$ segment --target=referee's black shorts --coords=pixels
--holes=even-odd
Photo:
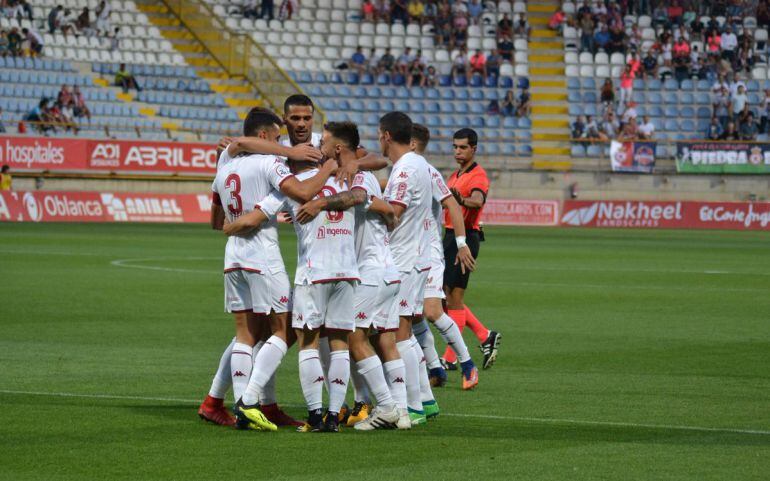
[[[450,288],[459,288],[466,289],[469,281],[470,271],[463,273],[460,265],[455,263],[458,250],[456,244],[455,233],[453,229],[446,229],[443,241],[443,245],[445,260],[444,281],[444,285]],[[466,242],[474,258],[478,257],[480,245],[480,231],[471,229],[466,231]]]

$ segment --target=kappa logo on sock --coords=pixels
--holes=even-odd
[[[314,382],[313,383],[323,382],[324,381],[324,377],[322,376],[318,376]]]
[[[408,302],[404,299],[402,299],[399,304],[401,305],[399,306],[405,308],[409,306]]]
[[[336,378],[330,382],[332,383],[330,384],[338,384],[342,386],[344,386],[347,384],[341,380],[342,379]]]
[[[358,320],[364,320],[368,319],[367,315],[365,313],[361,312],[359,312],[356,316],[355,318]]]
[[[397,377],[391,382],[396,383],[404,383],[404,379],[401,377]]]
[[[246,375],[241,371],[237,371],[232,375],[235,377],[245,377]]]
[[[287,296],[281,296],[279,300],[279,301],[281,304],[285,304],[288,303],[289,300]]]

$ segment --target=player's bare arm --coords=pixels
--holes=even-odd
[[[455,261],[455,265],[460,264],[462,272],[470,271],[474,271],[476,262],[468,246],[463,244],[466,236],[466,232],[461,208],[454,196],[448,196],[442,202],[442,206],[448,211],[452,224],[454,227],[456,239],[462,239],[462,245],[458,244],[458,252]]]
[[[211,204],[210,224],[213,230],[222,230],[224,224],[225,218],[225,214],[224,210],[222,206],[214,203]]]
[[[310,201],[315,197],[325,184],[329,177],[335,173],[338,167],[336,161],[330,160],[322,165],[318,173],[314,176],[303,181],[299,181],[294,177],[289,177],[281,184],[280,189],[281,192],[295,201],[303,204]]]
[[[356,151],[356,155],[358,159],[358,164],[359,170],[366,171],[377,171],[386,168],[388,165],[388,159],[376,153],[367,151],[366,149],[359,147]]]
[[[302,161],[317,162],[322,159],[322,155],[320,151],[309,144],[300,144],[290,147],[285,146],[273,141],[256,137],[247,137],[227,138],[227,137],[220,140],[219,146],[227,148],[228,154],[232,157],[244,152],[279,156],[286,157],[292,160]]]
[[[461,196],[458,190],[454,188],[450,189],[453,196],[459,205],[471,209],[479,209],[483,207],[485,203],[485,199],[483,193],[477,190],[472,191],[471,196],[467,197]]]
[[[299,223],[304,224],[312,221],[322,210],[333,211],[339,211],[346,210],[357,205],[362,204],[366,201],[366,191],[362,189],[354,189],[351,191],[346,191],[327,197],[322,197],[309,201],[301,207],[297,214],[296,219]]]
[[[258,228],[262,224],[268,220],[268,217],[258,208],[235,219],[231,222],[225,223],[222,228],[224,234],[228,236],[234,236],[247,234]]]
[[[379,214],[384,220],[389,231],[393,231],[398,224],[393,206],[379,198],[373,197],[368,211]]]

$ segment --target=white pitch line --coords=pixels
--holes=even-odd
[[[214,274],[218,272],[214,270],[187,269],[183,268],[173,268],[149,265],[136,265],[131,263],[155,261],[174,260],[213,260],[220,259],[217,257],[154,257],[152,258],[148,258],[120,259],[111,261],[110,264],[114,266],[137,269],[169,272],[194,273]]]
[[[569,424],[598,426],[625,427],[649,429],[728,433],[755,435],[770,435],[770,430],[708,427],[698,426],[653,424],[623,422],[583,420],[559,418],[549,418],[493,415],[448,413],[442,411],[441,416],[501,420],[509,420],[526,422],[556,424]],[[184,399],[180,398],[135,396],[102,394],[82,394],[76,393],[10,390],[0,389],[0,394],[29,395],[72,398],[150,401],[161,402],[176,402],[197,405],[201,400]],[[285,405],[289,407],[303,407],[298,405]]]

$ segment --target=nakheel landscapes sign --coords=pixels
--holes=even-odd
[[[678,173],[727,174],[770,174],[770,144],[765,144],[741,142],[678,142],[677,147],[676,163]]]
[[[770,202],[708,202],[686,201],[573,201],[564,201],[561,225],[579,227],[653,228],[727,229],[740,230],[770,230]]]

